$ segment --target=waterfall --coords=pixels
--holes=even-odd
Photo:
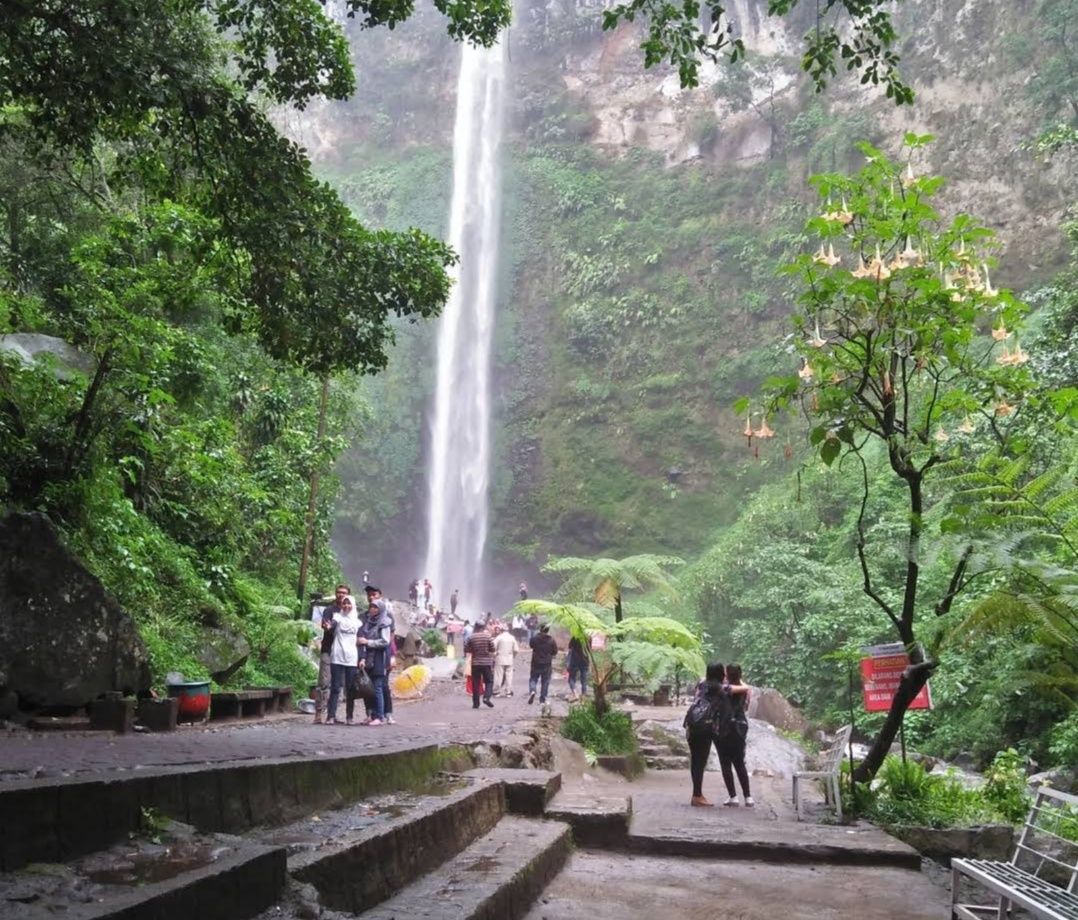
[[[461,259],[453,274],[454,286],[439,324],[437,373],[430,457],[427,555],[423,574],[432,580],[436,602],[446,603],[453,588],[460,588],[462,609],[473,616],[480,612],[484,584],[482,566],[487,530],[487,509],[490,455],[490,355],[494,316],[501,200],[499,160],[507,50],[501,42],[490,50],[463,45],[458,82],[454,136],[454,162],[449,241]]]

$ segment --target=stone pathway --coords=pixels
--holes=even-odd
[[[851,920],[937,920],[948,915],[948,893],[919,872],[894,868],[776,864],[739,860],[720,861],[667,856],[646,856],[577,850],[524,920],[559,920],[570,917],[586,917],[591,920],[641,920],[676,917],[680,920]]]
[[[260,722],[182,726],[174,733],[117,735],[97,732],[43,733],[18,730],[0,734],[0,783],[29,780],[45,782],[66,777],[108,776],[140,769],[293,758],[308,759],[372,751],[388,751],[440,742],[470,743],[512,735],[515,723],[540,716],[540,704],[527,705],[527,657],[514,673],[514,698],[495,699],[495,707],[473,710],[462,680],[433,683],[424,700],[394,702],[397,724],[376,727],[313,725],[313,717],[300,714],[274,717]],[[551,687],[553,713],[564,714],[567,704],[554,696],[564,694],[565,682],[556,675]]]

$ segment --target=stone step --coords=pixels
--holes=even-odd
[[[508,811],[513,814],[536,816],[542,816],[547,804],[561,788],[561,774],[556,772],[537,770],[510,768],[478,768],[465,773],[466,777],[502,783],[505,787],[506,803]]]
[[[510,816],[502,819],[495,828],[459,854],[381,904],[359,914],[370,920],[515,920],[526,914],[534,901],[565,864],[572,850],[570,827],[563,823]]]
[[[572,828],[574,841],[579,845],[584,846],[620,849],[626,847],[633,803],[629,796],[605,796],[588,793],[573,793],[562,791],[547,806],[546,817],[569,824]]]
[[[684,798],[673,799],[667,793],[642,793],[633,795],[633,813],[627,843],[630,852],[668,857],[681,856],[718,859],[756,860],[763,862],[887,866],[906,869],[920,868],[921,856],[915,849],[867,823],[837,826],[819,825],[781,820],[777,806],[759,800],[756,808],[693,808],[689,806],[686,785]]]
[[[195,915],[201,920],[247,920],[280,899],[286,884],[286,855],[285,848],[243,844],[230,848],[224,845],[214,848],[223,851],[197,861],[170,860],[168,848],[160,847],[160,857],[140,863],[138,871],[153,881],[123,881],[77,867],[42,866],[0,876],[0,903],[7,904],[10,914],[0,907],[0,915],[30,920],[50,920],[60,915],[68,920],[188,920]],[[119,857],[117,873],[123,871],[124,860]],[[48,881],[56,883],[50,891]]]
[[[460,852],[494,828],[505,813],[505,786],[499,781],[478,779],[440,799],[425,803],[384,824],[358,831],[331,846],[293,854],[288,861],[289,872],[295,880],[315,886],[322,907],[354,913],[382,902]]]
[[[661,770],[686,770],[690,767],[690,762],[688,757],[667,754],[663,756],[652,756],[644,758],[648,769]]]

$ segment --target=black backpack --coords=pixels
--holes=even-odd
[[[690,739],[709,737],[715,737],[716,725],[715,700],[705,694],[697,697],[693,701],[684,719],[684,726]]]
[[[720,739],[746,738],[748,729],[748,723],[744,708],[725,687],[715,704],[716,714],[715,723],[716,727],[715,736]]]

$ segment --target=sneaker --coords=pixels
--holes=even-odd
[[[753,798],[751,796],[747,796],[744,801],[744,805],[747,807],[754,807],[755,803]]]
[[[384,721],[387,724],[396,724],[395,720],[391,715],[387,715]]]
[[[494,708],[494,704],[492,700],[488,699],[484,699],[484,701],[483,701],[486,706],[490,708]]]
[[[346,719],[346,725],[351,726],[353,725],[353,718],[349,717],[347,718]]]
[[[371,717],[367,717],[362,720],[361,720],[359,724],[362,725],[369,725],[371,721]]]
[[[727,799],[723,804],[730,807],[737,807],[739,803],[735,795]]]
[[[337,724],[337,719],[330,717],[326,718],[324,724],[327,725],[333,725]]]
[[[371,727],[379,726],[383,724],[382,720],[373,719],[367,724]]]
[[[536,693],[535,691],[531,691],[528,698],[528,704],[534,703]]]

